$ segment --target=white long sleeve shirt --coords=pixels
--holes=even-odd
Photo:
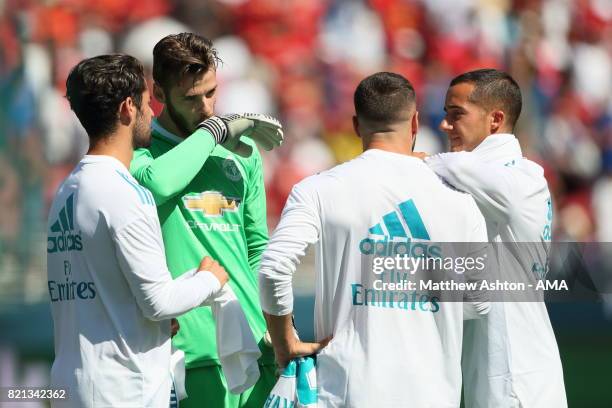
[[[540,166],[524,158],[517,139],[511,134],[490,135],[471,152],[442,153],[428,158],[426,162],[435,172],[453,186],[472,195],[486,219],[488,235],[493,242],[498,262],[496,270],[502,279],[531,283],[542,277],[547,265],[551,239],[552,207],[550,194]],[[561,363],[557,345],[543,298],[538,302],[518,302],[508,293],[505,302],[493,301],[487,319],[467,323],[465,328],[463,369],[466,406],[472,408],[489,407],[562,408],[567,406]]]
[[[389,274],[377,275],[372,270],[373,251],[390,257],[407,251],[414,256],[415,250],[433,253],[440,249],[432,242],[487,242],[485,223],[472,198],[449,188],[420,160],[412,157],[373,149],[348,162],[304,180],[294,187],[283,211],[280,222],[263,256],[260,271],[260,294],[263,311],[275,315],[285,315],[293,310],[292,276],[308,244],[316,244],[315,333],[318,340],[333,334],[332,342],[317,356],[317,378],[321,407],[458,407],[461,393],[461,372],[460,367],[463,317],[462,302],[440,303],[433,297],[406,290],[380,289],[380,280],[389,281]]]
[[[188,279],[173,281],[167,268],[158,217],[151,193],[136,182],[121,162],[112,157],[87,155],[82,159],[58,190],[49,213],[47,258],[48,264],[48,286],[54,325],[55,357],[51,373],[51,386],[68,389],[69,399],[64,403],[57,402],[54,406],[87,407],[168,407],[171,384],[170,367],[170,319],[200,305],[219,290],[220,282],[211,273],[198,273]]]
[[[231,394],[240,394],[255,385],[260,376],[258,360],[261,356],[261,352],[239,301],[232,289],[229,285],[225,285],[216,295],[211,297],[204,304],[210,306],[215,322],[217,351],[227,386]],[[198,273],[195,269],[186,272],[179,276],[177,280],[187,279]]]

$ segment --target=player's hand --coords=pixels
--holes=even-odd
[[[175,336],[178,332],[180,329],[180,325],[177,319],[176,318],[172,318],[171,321],[171,338]]]
[[[416,157],[422,160],[423,160],[428,157],[429,157],[429,154],[425,152],[413,152],[412,155],[414,157]]]
[[[229,278],[228,274],[225,270],[218,262],[207,256],[202,259],[197,272],[208,272],[213,274],[217,279],[220,283],[222,288],[227,282]]]
[[[315,342],[311,343],[307,342],[303,342],[296,338],[280,347],[276,347],[274,348],[276,360],[279,367],[284,368],[293,358],[302,357],[318,353],[320,351],[328,344],[332,338],[331,336],[324,339],[320,342]]]
[[[217,144],[220,144],[229,150],[244,157],[249,157],[252,153],[252,147],[240,141],[240,136],[249,130],[252,130],[255,126],[255,121],[237,114],[230,114],[223,116],[213,116],[200,123],[197,127],[208,131],[214,138]]]
[[[269,115],[246,113],[248,114],[231,114],[223,116],[213,116],[202,122],[197,126],[208,131],[215,139],[217,143],[222,145],[229,150],[244,157],[250,156],[252,152],[252,147],[239,140],[242,135],[249,137],[255,141],[259,146],[268,151],[280,145],[284,138],[282,127],[279,121]]]
[[[254,126],[252,129],[248,129],[245,133],[246,136],[252,139],[265,150],[269,151],[276,147],[280,146],[284,140],[284,136],[281,123],[272,116],[261,114],[246,113],[241,116],[254,121]]]

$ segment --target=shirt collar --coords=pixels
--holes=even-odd
[[[173,144],[178,144],[185,140],[176,135],[170,132],[161,126],[158,121],[157,118],[153,118],[151,126],[153,131],[157,133],[157,134]]]
[[[493,160],[522,157],[522,151],[517,138],[512,134],[493,134],[485,138],[473,151],[474,152],[480,155],[485,155],[487,159]]]
[[[84,164],[107,163],[123,171],[127,171],[126,167],[121,161],[116,158],[112,156],[106,155],[97,155],[87,154],[82,158],[80,162]]]

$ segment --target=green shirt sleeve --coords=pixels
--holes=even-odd
[[[206,130],[200,129],[172,149],[154,159],[149,149],[139,149],[135,151],[130,167],[130,172],[139,183],[151,191],[158,206],[162,204],[180,192],[193,180],[208,158],[216,145],[214,138]]]
[[[266,203],[266,197],[264,185],[262,160],[259,152],[256,146],[253,146],[252,165],[248,182],[247,194],[245,198],[244,221],[244,227],[248,249],[248,261],[252,273],[257,274],[261,257],[269,239],[268,235]]]

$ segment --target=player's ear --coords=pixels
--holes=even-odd
[[[153,92],[154,96],[161,104],[165,104],[165,99],[166,99],[164,91],[162,87],[155,82],[153,85]]]
[[[412,124],[411,122],[412,130],[412,134],[413,138],[415,138],[417,133],[418,133],[419,123],[418,117],[419,113],[418,111],[415,111],[415,113],[412,119]]]
[[[492,134],[497,133],[504,128],[505,124],[505,114],[503,111],[499,110],[494,110],[490,115],[490,134]]]
[[[132,97],[128,97],[122,101],[119,106],[118,111],[119,119],[122,124],[128,126],[134,119],[137,112],[137,108]]]
[[[358,137],[362,137],[361,136],[359,129],[359,122],[357,116],[354,115],[352,118],[353,129]]]

